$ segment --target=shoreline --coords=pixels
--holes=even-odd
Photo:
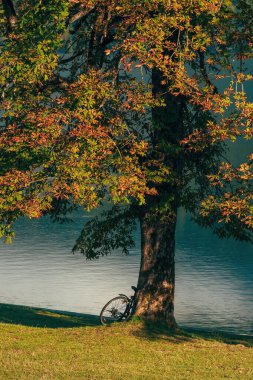
[[[72,327],[85,326],[101,326],[99,315],[90,314],[54,309],[15,304],[0,303],[0,324],[3,323],[21,325],[28,325],[32,327],[41,327],[41,323],[48,322],[42,326],[50,328],[50,322],[55,320],[58,317],[60,321],[59,323],[59,327],[69,327],[66,325],[64,326],[64,322],[75,325]],[[180,324],[179,326],[182,331],[186,333],[213,336],[222,336],[233,339],[239,339],[243,338],[248,339],[253,339],[253,334],[239,333],[228,332],[221,329],[210,329],[190,327]],[[21,316],[20,323],[18,323],[18,317]],[[32,321],[36,324],[31,325]],[[36,319],[32,318],[36,315]],[[64,319],[69,316],[71,318]],[[47,320],[44,319],[46,316]]]

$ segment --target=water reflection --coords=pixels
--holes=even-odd
[[[176,300],[177,319],[188,326],[196,327],[200,326],[212,328],[220,327],[224,330],[248,333],[253,333],[253,254],[251,245],[231,240],[220,240],[209,231],[204,230],[187,220],[183,221],[183,218],[179,218],[179,223],[177,233],[177,262],[176,271],[177,275]]]
[[[0,302],[5,303],[29,305],[85,313],[98,314],[104,303],[111,297],[118,293],[131,293],[130,286],[136,284],[138,274],[140,255],[139,231],[136,232],[136,248],[132,250],[129,256],[123,256],[116,252],[111,256],[93,261],[86,261],[83,256],[78,254],[72,255],[71,250],[74,241],[88,216],[77,213],[73,217],[74,223],[64,225],[54,224],[47,218],[36,221],[21,220],[17,226],[17,237],[13,245],[9,246],[1,245],[0,264]],[[176,269],[176,316],[179,323],[184,326],[220,329],[226,331],[246,333],[253,333],[253,253],[250,245],[231,241],[221,241],[208,231],[201,229],[190,221],[182,211],[179,217],[177,234]]]

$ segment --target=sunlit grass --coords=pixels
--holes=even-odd
[[[98,320],[94,317],[63,314],[47,310],[0,305],[0,321],[9,322],[0,324],[0,379],[37,379],[118,379],[145,379],[149,380],[156,379],[200,380],[217,379],[253,379],[253,343],[252,339],[224,336],[217,337],[206,334],[194,334],[179,332],[174,335],[159,327],[149,326],[139,322],[124,324],[116,324],[110,327],[95,326]],[[21,319],[19,326],[17,318],[18,314]],[[41,327],[31,327],[32,325]]]

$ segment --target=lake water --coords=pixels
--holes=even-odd
[[[39,220],[20,220],[16,227],[17,238],[12,245],[1,244],[0,263],[0,303],[6,303],[33,306],[84,313],[98,314],[106,301],[119,293],[131,294],[130,285],[136,285],[140,260],[140,249],[139,230],[135,233],[136,246],[127,257],[117,252],[110,256],[93,261],[88,261],[80,254],[73,255],[70,250],[88,216],[79,212],[73,215],[73,223],[61,225],[53,223],[47,218]],[[175,308],[177,321],[182,326],[194,328],[199,328],[219,330],[244,334],[253,334],[253,253],[251,245],[232,241],[221,241],[209,231],[203,230],[190,221],[182,209],[179,215],[177,233],[176,264],[176,299]]]

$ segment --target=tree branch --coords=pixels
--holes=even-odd
[[[14,29],[17,22],[17,17],[13,3],[11,0],[2,0],[3,7],[5,16],[7,21],[7,33],[11,32]]]
[[[92,9],[86,10],[88,9],[83,9],[71,16],[68,20],[67,24],[69,25],[81,19],[81,18],[89,16],[95,9],[95,7],[90,8]]]
[[[72,61],[80,56],[85,53],[85,50],[81,50],[79,51],[75,54],[67,58],[63,59],[62,58],[59,62],[59,64],[64,64],[68,63]]]
[[[199,58],[200,70],[203,78],[206,83],[212,90],[213,94],[217,94],[218,92],[218,90],[216,86],[211,82],[207,72],[204,58],[205,57],[203,52],[199,52]]]

